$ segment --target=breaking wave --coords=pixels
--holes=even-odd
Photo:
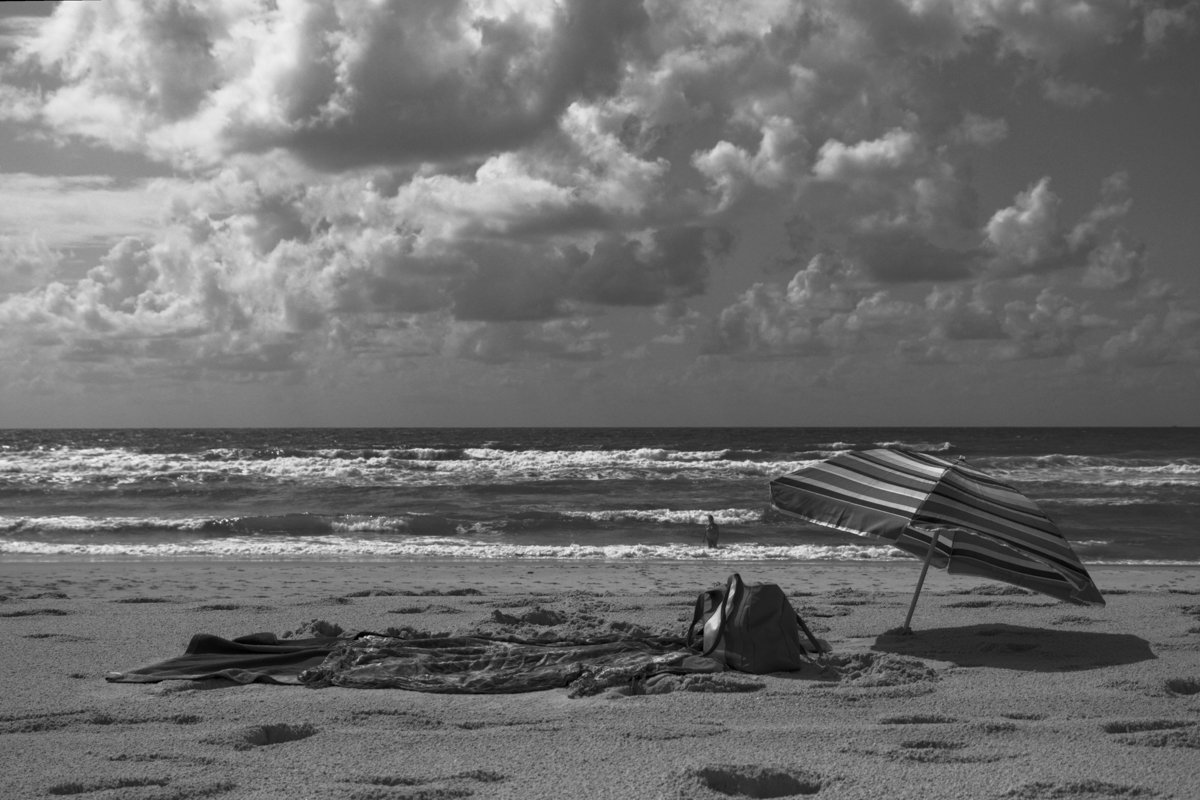
[[[284,540],[259,537],[211,539],[197,541],[144,543],[114,542],[94,543],[0,542],[0,554],[46,556],[144,557],[221,557],[302,558],[325,557],[363,558],[380,557],[495,559],[636,560],[654,559],[684,561],[911,561],[912,557],[891,547],[850,545],[838,546],[807,545],[779,546],[740,544],[711,549],[685,544],[512,544],[489,542],[466,542],[453,538],[394,541],[332,536],[297,540]]]

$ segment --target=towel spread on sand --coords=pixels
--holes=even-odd
[[[573,696],[588,695],[664,673],[684,674],[720,672],[724,664],[695,655],[680,638],[613,635],[549,641],[512,636],[468,636],[409,639],[362,633],[353,638],[279,640],[272,634],[257,634],[232,640],[204,634],[194,636],[183,656],[128,672],[110,673],[105,677],[112,682],[154,682],[162,680],[224,678],[242,683],[263,682],[306,685],[312,687],[391,688],[440,693],[518,693],[570,686]]]
[[[257,633],[230,640],[208,634],[193,635],[183,655],[144,667],[123,672],[108,672],[105,677],[109,682],[146,683],[173,680],[227,679],[240,683],[258,682],[284,684],[300,684],[298,677],[303,670],[319,666],[342,639],[327,637],[300,639],[279,639],[274,633]]]

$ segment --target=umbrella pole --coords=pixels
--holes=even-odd
[[[910,623],[928,570],[940,535],[935,531],[932,536],[929,547],[918,582],[902,630],[906,633],[911,633]]]

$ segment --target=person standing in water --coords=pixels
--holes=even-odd
[[[718,543],[719,529],[712,514],[707,514],[707,523],[704,535],[704,539],[705,543],[708,548],[716,548]]]

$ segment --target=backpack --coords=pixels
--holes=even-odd
[[[801,646],[800,631],[804,633],[815,652],[828,652],[828,644],[817,640],[791,605],[782,589],[774,584],[749,585],[743,582],[739,574],[735,573],[728,578],[726,588],[704,591],[698,597],[686,640],[689,648],[701,650],[703,656],[713,658],[736,670],[757,674],[800,669],[805,648]]]

